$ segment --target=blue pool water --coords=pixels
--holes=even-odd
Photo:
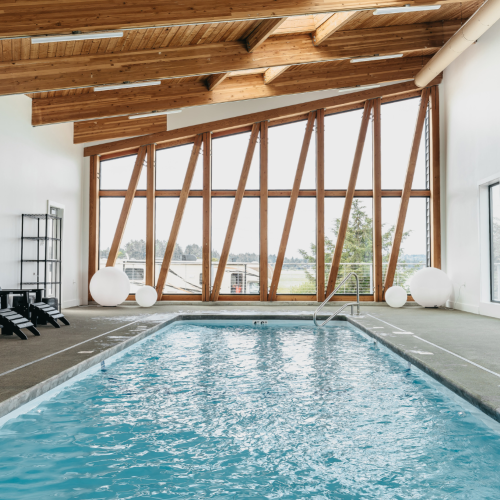
[[[78,382],[30,412],[8,422],[0,431],[0,499],[128,499],[132,498],[197,499],[500,499],[500,436],[390,355],[382,352],[347,323],[321,331],[306,325],[279,323],[258,329],[240,322],[175,324],[134,348],[109,367]]]

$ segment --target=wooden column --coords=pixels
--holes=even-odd
[[[99,270],[99,205],[100,207],[99,192],[100,160],[99,156],[95,155],[90,157],[90,179],[89,202],[89,256],[88,279],[89,286],[92,277]],[[88,295],[88,299],[93,300],[89,290]]]
[[[268,121],[262,121],[260,131],[260,301],[268,301],[268,221]]]
[[[382,259],[382,233],[381,180],[381,98],[373,99],[373,263],[374,301],[379,302],[383,300],[383,282]]]
[[[441,269],[441,229],[440,206],[440,133],[439,128],[440,124],[439,113],[439,86],[431,86],[430,103],[430,185],[431,196],[430,200],[431,216],[430,222],[431,240],[431,265],[436,268]]]
[[[347,191],[341,220],[330,271],[327,289],[327,294],[330,294],[334,289],[337,278],[342,255],[343,247],[346,235],[356,184],[368,127],[371,110],[372,101],[366,101],[359,134]]]
[[[131,177],[116,230],[108,257],[106,267],[112,267],[115,265],[122,239],[126,226],[128,218],[130,213],[142,170],[147,150],[147,146],[141,146],[137,154],[137,157]]]
[[[416,125],[412,146],[403,189],[397,222],[394,234],[384,287],[384,292],[393,285],[398,260],[404,227],[411,191],[418,154],[427,111],[427,107],[429,98],[429,88],[426,88],[422,91],[422,95]]]
[[[182,189],[180,195],[175,215],[160,271],[156,288],[158,296],[158,300],[162,300],[163,290],[167,277],[175,247],[179,230],[181,225],[192,181],[200,152],[202,140],[202,134],[196,136],[185,177]]]
[[[317,111],[316,140],[316,199],[317,224],[316,241],[316,259],[317,267],[316,271],[317,281],[317,301],[322,303],[325,299],[325,215],[324,211],[325,199],[324,173],[325,161],[324,122],[325,110],[321,109]]]
[[[211,200],[212,194],[211,149],[211,132],[203,133],[203,253],[202,257],[203,261],[202,276],[202,301],[210,301],[211,285]]]
[[[156,177],[155,168],[155,163],[156,147],[154,143],[147,146],[147,209],[146,232],[146,262],[145,285],[154,287],[155,273],[155,196],[156,186],[155,181]]]
[[[220,293],[220,289],[227,262],[229,255],[231,245],[243,198],[247,180],[252,161],[255,148],[260,129],[260,123],[255,123],[252,128],[250,139],[241,174],[230,218],[228,227],[219,262],[211,296],[211,301],[217,301]]]
[[[269,300],[273,301],[276,300],[277,291],[287,245],[292,224],[303,173],[308,152],[316,115],[316,111],[311,111],[308,116],[308,120],[302,146],[290,199],[279,249],[273,275],[269,296]]]

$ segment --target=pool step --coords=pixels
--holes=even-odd
[[[9,309],[2,309],[0,312],[0,324],[2,327],[2,335],[11,335],[16,334],[20,338],[27,341],[27,337],[21,329],[28,329],[34,336],[40,336],[40,334],[33,323],[16,312]]]
[[[60,328],[58,321],[59,320],[65,325],[70,325],[69,321],[58,310],[43,302],[37,302],[39,303],[30,304],[31,317],[36,327],[38,323],[41,320],[49,323],[56,328]]]

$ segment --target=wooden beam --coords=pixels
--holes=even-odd
[[[312,46],[310,36],[303,34],[271,37],[255,54],[247,52],[245,43],[241,41],[232,41],[181,47],[142,50],[136,51],[11,61],[0,63],[0,95],[46,91],[122,83],[126,80],[131,82],[152,79],[168,79],[287,65],[329,61],[353,57],[416,52],[420,56],[423,49],[437,51],[460,27],[460,21],[439,22],[345,31],[335,33],[320,46]],[[109,92],[122,92],[118,90]]]
[[[342,11],[344,9],[370,9],[376,7],[401,7],[407,5],[420,5],[419,0],[384,0],[375,2],[371,0],[357,0],[347,5],[344,0],[332,0],[291,2],[287,0],[192,0],[184,2],[166,2],[162,0],[151,0],[147,2],[104,2],[100,0],[89,0],[84,3],[64,0],[39,0],[35,2],[27,0],[19,0],[14,2],[3,2],[0,20],[0,37],[7,37],[49,34],[69,34],[75,31],[83,31],[116,30],[124,28],[175,26],[179,25],[247,20],[269,17],[281,17]],[[459,0],[425,0],[428,5],[455,3]]]
[[[260,131],[260,271],[259,275],[260,285],[260,301],[264,302],[268,300],[268,214],[268,121],[262,121]]]
[[[339,61],[331,62],[326,65],[305,65],[290,69],[269,85],[265,84],[260,74],[234,77],[229,77],[213,91],[208,91],[204,82],[191,80],[175,81],[169,80],[158,86],[129,89],[124,92],[108,92],[92,93],[36,99],[32,99],[32,125],[39,125],[68,121],[96,119],[112,115],[139,113],[220,103],[301,93],[360,85],[389,82],[412,79],[429,57],[411,57],[356,64],[352,64],[348,61]]]
[[[374,299],[377,303],[383,300],[382,244],[382,216],[381,159],[381,98],[373,99],[373,201],[373,265]]]
[[[226,235],[218,265],[217,271],[211,295],[211,301],[218,301],[223,277],[225,270],[236,225],[250,168],[260,128],[260,123],[255,123],[252,128],[250,139],[243,166],[232,210]]]
[[[192,181],[200,153],[203,135],[198,135],[195,140],[193,146],[184,181],[171,230],[157,282],[156,288],[158,296],[158,300],[161,300],[164,288],[178,236],[184,213]]]
[[[391,252],[389,258],[384,287],[384,294],[393,285],[400,249],[409,201],[420,144],[426,116],[429,97],[429,88],[423,89],[411,150],[401,199],[397,221],[393,237]]]
[[[219,85],[228,77],[230,73],[228,72],[224,72],[226,73],[219,73],[208,76],[207,80],[206,81],[206,86],[209,91],[213,90]]]
[[[282,74],[291,66],[288,65],[284,65],[286,66],[278,66],[272,67],[266,70],[263,74],[264,83],[267,85],[271,83],[275,80]]]
[[[149,135],[138,138],[112,142],[85,148],[84,155],[89,156],[96,154],[106,154],[129,150],[134,147],[138,147],[145,143],[167,144],[181,139],[194,138],[198,133],[227,131],[250,125],[254,123],[266,120],[272,120],[300,115],[316,109],[324,108],[328,111],[348,105],[355,105],[369,99],[385,96],[396,96],[414,92],[417,88],[412,81],[374,89],[352,93],[280,108],[202,124]],[[441,81],[440,77],[437,82]]]
[[[106,267],[114,267],[120,247],[122,239],[135,195],[135,194],[140,177],[142,171],[147,150],[147,146],[142,146],[139,150],[132,173],[128,189],[126,194],[121,212],[107,261]]]
[[[156,200],[155,196],[156,192],[156,172],[155,168],[156,164],[156,149],[154,144],[149,144],[147,147],[147,204],[146,227],[146,268],[145,285],[154,287],[155,275],[155,208]]]
[[[348,12],[337,12],[330,17],[314,31],[311,35],[314,45],[317,46],[324,42],[328,38],[336,32],[342,30],[343,27],[351,21],[355,19],[361,13],[358,11],[352,11]]]
[[[90,161],[90,173],[89,208],[89,256],[88,279],[89,286],[93,276],[99,269],[99,208],[100,204],[99,193],[100,161],[99,156],[91,156]],[[88,295],[88,299],[89,301],[93,300],[89,288]]]
[[[292,224],[304,169],[307,158],[311,138],[314,126],[316,115],[316,111],[310,111],[301,150],[299,158],[295,177],[288,208],[283,231],[277,258],[274,269],[269,295],[269,300],[272,301],[276,300],[277,291],[282,268],[284,261],[286,249]]]
[[[440,133],[439,128],[440,124],[439,111],[439,86],[431,86],[430,103],[430,146],[431,150],[430,159],[430,184],[431,198],[430,202],[431,206],[431,265],[436,268],[441,269],[441,227],[440,204]]]
[[[324,202],[325,194],[324,176],[325,158],[324,114],[324,109],[317,110],[316,143],[316,212],[317,216],[316,227],[316,257],[317,267],[316,271],[317,281],[317,301],[322,303],[325,299],[325,206]]]
[[[137,119],[130,119],[126,116],[76,122],[74,124],[74,144],[79,144],[84,143],[144,135],[167,130],[167,115],[161,115],[156,117]]]
[[[334,290],[338,274],[341,261],[344,243],[348,226],[351,208],[354,197],[356,184],[367,132],[370,117],[372,101],[366,101],[356,148],[349,182],[346,194],[343,211],[331,266],[327,288],[327,296]]]
[[[248,52],[252,52],[261,46],[287,19],[286,17],[282,18],[275,18],[263,20],[246,39],[246,43]]]
[[[208,132],[203,134],[203,249],[202,260],[203,264],[202,273],[202,301],[210,301],[211,285],[211,223],[212,217],[211,213],[212,193],[211,142],[211,134]]]

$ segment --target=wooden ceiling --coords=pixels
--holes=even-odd
[[[75,142],[89,141],[91,131],[95,140],[143,134],[149,123],[160,128],[165,120],[138,119],[126,127],[128,115],[199,105],[412,79],[421,68],[480,6],[482,1],[458,2],[450,0],[440,2],[378,1],[376,7],[442,3],[440,10],[373,16],[374,3],[367,0],[338,1],[282,0],[202,0],[172,1],[149,0],[146,5],[140,1],[18,0],[3,7],[0,19],[0,95],[22,93],[32,97],[32,125],[90,120],[92,124],[75,125]],[[36,44],[32,44],[29,36],[105,30],[124,29],[123,37],[119,38]],[[94,93],[94,86],[147,80],[162,79],[161,85]],[[403,53],[403,58],[351,64],[348,58]]]

